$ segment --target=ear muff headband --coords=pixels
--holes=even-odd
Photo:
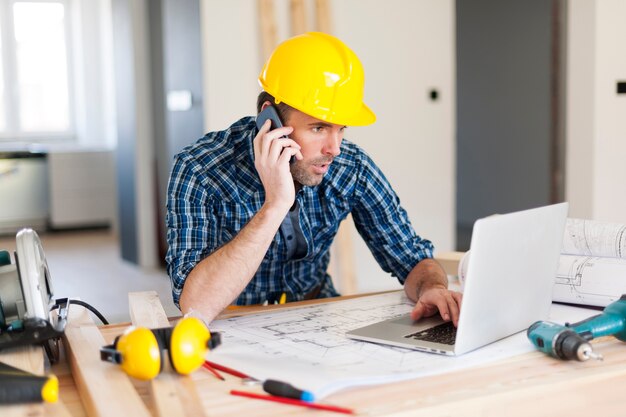
[[[116,350],[120,352],[121,356],[121,367],[127,374],[138,379],[147,380],[154,378],[158,375],[162,367],[161,352],[156,338],[152,331],[146,328],[133,328],[131,327],[124,332],[115,345]]]
[[[169,345],[169,354],[171,363],[174,369],[179,373],[185,375],[189,374],[197,369],[203,364],[211,336],[208,328],[202,321],[194,317],[187,317],[178,322],[172,332],[171,339]]]

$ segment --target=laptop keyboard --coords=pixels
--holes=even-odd
[[[420,340],[438,343],[448,345],[452,345],[455,343],[456,333],[456,328],[452,322],[448,322],[414,333],[404,336],[406,338],[411,338],[416,340]]]

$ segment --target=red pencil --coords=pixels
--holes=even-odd
[[[349,409],[337,406],[312,403],[298,400],[275,396],[254,393],[236,390],[231,390],[229,394],[239,396],[270,401],[287,404],[322,410],[337,412],[347,414],[356,414],[354,410]]]
[[[225,378],[221,375],[210,365],[205,361],[203,364],[203,367],[212,373],[219,379],[223,381],[225,381]]]
[[[240,378],[249,378],[249,376],[233,369],[226,367],[210,361],[205,360],[205,361],[203,365],[205,368],[206,366],[211,367],[215,369],[229,374]]]

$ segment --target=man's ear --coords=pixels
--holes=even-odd
[[[261,107],[261,111],[262,111],[269,106],[273,104],[271,102],[266,100],[262,105]]]

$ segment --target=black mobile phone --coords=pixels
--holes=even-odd
[[[271,126],[270,130],[276,129],[284,126],[275,107],[271,105],[269,105],[257,115],[256,120],[256,124],[258,129],[260,130],[264,124],[267,119],[271,119]],[[291,165],[296,161],[296,157],[292,156],[290,160]]]

